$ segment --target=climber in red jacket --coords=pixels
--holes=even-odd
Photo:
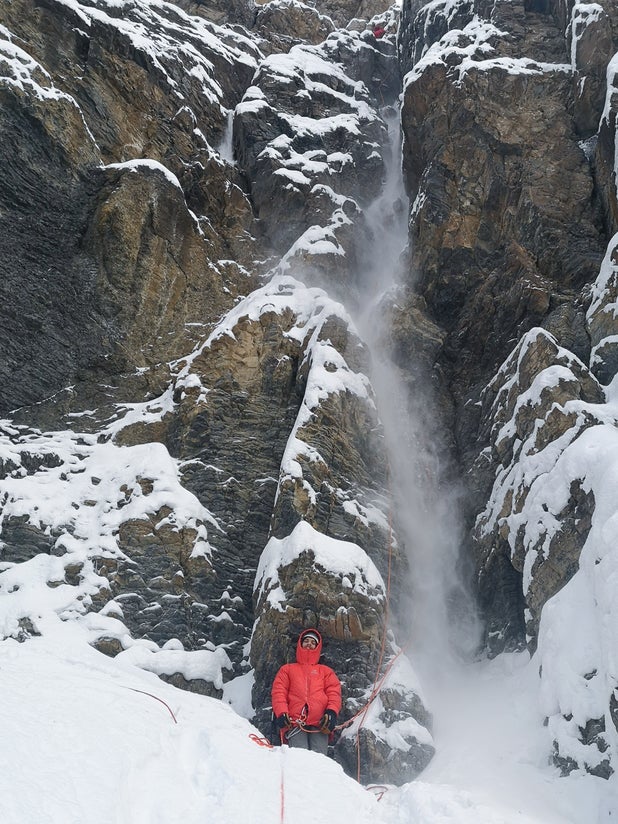
[[[272,707],[282,743],[315,751],[326,754],[330,737],[334,730],[341,707],[341,684],[335,672],[328,666],[318,663],[322,649],[322,638],[316,629],[307,629],[300,633],[296,650],[296,663],[286,664],[281,667],[274,680],[272,688]]]

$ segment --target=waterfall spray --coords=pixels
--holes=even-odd
[[[399,613],[407,616],[405,631],[410,633],[410,652],[421,673],[429,677],[437,675],[456,658],[470,653],[477,646],[478,632],[471,599],[459,572],[459,558],[462,536],[458,488],[449,478],[448,453],[436,408],[429,374],[422,374],[421,364],[407,363],[405,370],[395,364],[389,351],[390,328],[393,322],[392,311],[403,288],[403,260],[408,241],[408,200],[403,187],[399,110],[392,107],[382,112],[390,134],[386,153],[386,175],[380,195],[367,211],[368,236],[360,257],[364,263],[359,274],[360,308],[358,326],[372,353],[373,369],[372,380],[384,429],[390,466],[391,491],[396,529],[408,555],[410,568],[409,603],[400,605]]]

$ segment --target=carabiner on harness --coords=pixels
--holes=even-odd
[[[305,703],[299,717],[295,719],[290,719],[291,725],[285,732],[285,739],[287,740],[305,728],[305,724],[308,713],[308,707]]]

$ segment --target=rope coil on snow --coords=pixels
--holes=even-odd
[[[248,737],[255,743],[261,746],[270,749],[274,749],[273,745],[266,737],[257,735],[256,733],[250,733]]]

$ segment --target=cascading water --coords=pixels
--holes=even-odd
[[[400,604],[399,613],[406,615],[410,654],[421,675],[438,678],[454,659],[469,655],[478,645],[478,629],[471,598],[459,572],[462,531],[457,485],[449,480],[448,454],[432,391],[430,374],[422,374],[421,364],[405,363],[405,370],[394,363],[389,348],[394,307],[403,290],[403,258],[408,242],[408,200],[404,190],[401,166],[401,136],[398,108],[392,107],[381,112],[388,127],[389,144],[386,148],[386,174],[381,193],[365,214],[370,232],[358,258],[364,262],[359,275],[360,309],[357,324],[372,353],[373,369],[372,380],[384,429],[389,459],[393,518],[399,536],[405,545],[410,567],[409,604]]]
[[[226,125],[220,145],[217,148],[217,152],[224,161],[233,165],[235,163],[233,143],[233,126],[234,110],[232,109],[227,112],[226,119]]]

